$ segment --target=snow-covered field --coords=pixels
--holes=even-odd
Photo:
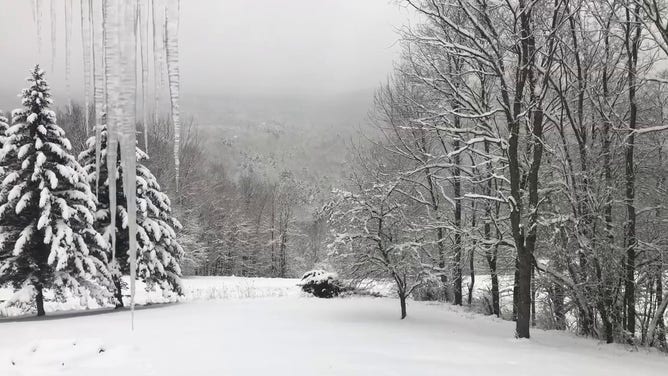
[[[276,297],[299,294],[299,290],[295,288],[299,279],[261,278],[233,277],[192,277],[183,279],[184,296],[180,297],[169,295],[165,296],[159,289],[147,292],[144,285],[141,281],[137,282],[136,304],[141,305],[182,302],[197,300],[230,299]],[[45,302],[45,307],[47,314],[61,314],[69,312],[103,308],[92,302],[86,303],[75,297],[71,297],[64,302],[50,301]],[[27,311],[25,307],[30,307],[32,303],[32,297],[27,295],[25,304],[17,306],[9,306],[8,304],[14,292],[8,288],[0,288],[0,317],[10,317],[34,315],[34,312]],[[48,291],[44,294],[48,298],[53,295]],[[130,299],[125,299],[128,306]]]
[[[399,321],[398,301],[388,298],[343,298],[326,300],[302,296],[292,280],[224,278],[198,278],[190,281],[192,299],[181,304],[156,306],[135,311],[135,331],[130,331],[130,313],[126,311],[107,312],[75,317],[58,316],[43,320],[0,321],[0,375],[220,375],[443,375],[454,374],[477,375],[664,375],[668,366],[668,358],[655,352],[633,351],[618,345],[607,345],[561,333],[535,330],[531,340],[512,339],[513,323],[473,314],[447,305],[409,302],[408,319]]]

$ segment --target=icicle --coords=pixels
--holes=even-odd
[[[170,0],[167,7],[166,24],[166,46],[168,74],[172,122],[173,120],[174,142],[175,180],[177,196],[179,191],[179,183],[180,163],[179,159],[180,145],[180,111],[179,102],[180,80],[179,67],[178,42],[180,0]]]
[[[86,136],[89,136],[90,121],[89,117],[90,109],[90,100],[91,94],[94,95],[94,88],[92,88],[91,78],[94,73],[90,72],[95,68],[92,67],[91,54],[93,53],[92,40],[92,34],[91,19],[92,12],[90,0],[81,0],[81,28],[83,52],[84,82],[84,113]],[[69,52],[68,54],[68,61],[69,59]]]
[[[107,162],[109,187],[110,217],[110,229],[116,229],[116,175],[117,171],[116,167],[118,146],[118,131],[119,118],[122,113],[119,95],[120,83],[120,63],[118,33],[119,17],[119,7],[121,3],[114,0],[104,0],[103,5],[103,23],[105,91],[106,95],[106,107],[107,113],[101,116],[106,116],[107,132]],[[111,230],[111,235],[112,263],[115,262],[115,255],[116,237],[115,230]]]
[[[101,4],[97,2],[99,6],[95,6],[96,3],[91,0],[83,0],[88,2],[89,15],[91,24],[93,46],[92,50],[93,66],[93,95],[95,114],[95,132],[96,140],[100,140],[100,130],[106,123],[106,87],[104,33],[103,29],[104,23],[104,14],[106,7],[106,0]],[[100,143],[96,141],[96,174],[98,178],[96,182],[96,197],[99,193],[99,177],[101,159],[101,152]]]
[[[164,86],[164,64],[163,60],[164,54],[164,40],[163,36],[165,27],[164,9],[163,9],[161,0],[151,0],[152,16],[153,42],[153,61],[154,83],[154,123],[158,123],[158,117],[160,102],[161,91]]]
[[[139,88],[137,84],[140,78],[138,77],[141,73],[137,70],[139,62],[137,60],[141,55],[136,53],[136,50],[139,46],[139,40],[135,40],[135,55],[134,65],[136,69],[134,73],[135,93],[135,98],[138,98],[138,92]],[[140,16],[140,0],[136,0],[135,5],[135,17],[133,20],[134,30],[134,34],[136,38],[140,38],[138,35],[139,22]],[[137,118],[139,111],[139,102],[135,100],[134,107],[135,118]]]
[[[65,22],[65,70],[66,92],[68,103],[69,110],[71,111],[72,107],[70,80],[71,67],[70,65],[71,52],[70,43],[72,31],[72,27],[71,22],[73,21],[72,16],[72,0],[64,0]],[[88,115],[86,112],[86,126],[87,128],[88,120]],[[84,50],[84,56],[86,55],[86,51],[91,51],[90,50]],[[88,129],[86,128],[86,133],[88,136]],[[88,107],[86,104],[86,110]]]
[[[119,145],[123,172],[122,181],[127,204],[129,247],[131,304],[132,318],[134,323],[135,282],[136,278],[136,198],[136,156],[135,151],[136,143],[135,120],[136,80],[136,6],[135,2],[106,0],[104,17],[105,69],[108,117],[107,115],[107,159],[111,228],[115,228],[116,206],[116,170]],[[115,235],[112,235],[112,249],[115,249],[116,243]],[[115,251],[112,251],[112,258],[115,258]]]
[[[52,51],[51,60],[51,73],[53,74],[55,73],[56,49],[56,7],[55,0],[50,0],[50,15],[51,37],[51,53]]]
[[[148,123],[149,119],[148,96],[148,78],[149,74],[148,43],[148,35],[149,31],[148,22],[148,4],[141,0],[137,0],[138,10],[138,26],[140,42],[141,60],[142,84],[142,102],[144,137],[144,152],[148,153]],[[142,7],[142,2],[146,6]]]
[[[134,314],[136,282],[137,225],[136,220],[136,127],[136,114],[135,110],[136,94],[136,60],[137,38],[136,28],[137,6],[128,1],[122,4],[120,28],[120,59],[123,63],[120,70],[121,84],[119,96],[121,113],[119,118],[120,122],[119,136],[123,171],[123,181],[124,191],[127,203],[130,273],[130,278],[132,325],[134,329]]]
[[[37,38],[38,50],[38,54],[41,55],[42,48],[41,27],[41,9],[40,5],[41,1],[39,0],[34,0],[33,4],[34,10],[33,16],[36,27]]]

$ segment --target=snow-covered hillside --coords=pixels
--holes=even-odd
[[[513,323],[474,314],[447,305],[416,302],[409,302],[409,318],[400,321],[397,300],[389,298],[340,298],[326,300],[302,296],[292,280],[231,278],[199,278],[187,280],[191,296],[202,299],[181,304],[156,306],[136,311],[135,332],[130,331],[130,315],[127,311],[99,313],[75,317],[60,316],[39,320],[0,321],[0,375],[223,375],[445,375],[450,374],[493,375],[663,375],[668,365],[665,355],[644,350],[634,351],[619,345],[609,345],[559,332],[533,331],[531,340],[512,339]],[[258,299],[235,299],[264,296],[271,296]],[[225,299],[205,300],[212,296]]]

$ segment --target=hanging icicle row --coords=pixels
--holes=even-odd
[[[171,115],[173,124],[174,140],[174,149],[175,181],[177,196],[179,191],[180,159],[179,161],[180,147],[180,108],[179,104],[180,86],[180,80],[178,46],[180,0],[170,0],[167,7],[166,22],[166,48],[169,86],[171,109]]]
[[[91,95],[93,104],[96,141],[96,170],[99,178],[101,165],[100,130],[106,125],[108,133],[106,163],[108,167],[111,253],[110,268],[117,281],[120,275],[116,258],[116,237],[117,193],[116,184],[118,171],[117,162],[120,156],[123,174],[122,184],[127,201],[127,219],[129,234],[129,247],[132,320],[134,326],[135,285],[137,263],[136,182],[136,134],[138,69],[137,64],[141,63],[142,99],[145,150],[148,146],[147,130],[149,121],[149,37],[152,25],[153,65],[156,122],[159,109],[160,88],[164,87],[165,65],[169,82],[171,117],[174,127],[174,153],[177,192],[179,188],[179,155],[180,143],[179,74],[178,40],[180,4],[178,0],[170,0],[167,4],[162,0],[140,1],[94,0],[80,0],[81,30],[83,52],[85,119],[86,133],[90,128]],[[65,44],[65,72],[69,95],[71,44],[72,0],[64,0]],[[33,17],[36,25],[38,45],[41,53],[41,0],[33,0]],[[55,65],[56,24],[55,0],[51,0],[51,25],[52,65]],[[96,183],[96,194],[99,194],[99,179]],[[139,61],[136,53],[139,46],[141,53]]]

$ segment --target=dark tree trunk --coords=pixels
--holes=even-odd
[[[500,316],[499,295],[499,288],[497,266],[498,243],[497,245],[487,247],[485,251],[485,255],[490,272],[491,279],[492,309],[492,313],[498,317]],[[484,239],[489,243],[491,239],[491,226],[490,222],[492,217],[492,204],[488,202],[485,208],[485,220],[483,228],[484,234]],[[492,185],[493,187],[492,177],[493,171],[491,166],[488,166],[487,171],[487,181],[485,193],[488,197],[492,195]],[[485,153],[489,153],[489,143],[485,140],[484,145]],[[499,236],[497,228],[497,239]]]
[[[492,313],[498,317],[500,316],[499,288],[498,274],[497,269],[497,263],[498,245],[496,245],[491,249],[486,250],[486,259],[489,267],[491,279],[492,310]],[[488,226],[486,223],[486,227]]]
[[[611,143],[610,131],[612,130],[612,124],[608,119],[604,120],[602,143],[602,151],[604,168],[605,188],[605,201],[604,208],[606,249],[611,251],[614,244],[614,239],[612,231],[612,196],[613,186],[611,160],[612,160],[610,149]],[[599,312],[603,325],[606,343],[610,343],[614,342],[613,311],[614,309],[611,296],[612,287],[605,282],[598,258],[594,260],[597,270],[598,282],[602,297],[602,301],[599,307]],[[609,30],[610,24],[609,21],[606,27],[604,40],[605,46],[605,62],[602,81],[604,100],[608,101],[609,95],[609,90],[608,83],[609,79],[608,68],[610,57],[610,53]]]
[[[270,219],[271,223],[270,234],[270,241],[271,247],[270,251],[271,255],[271,275],[275,277],[278,273],[278,269],[276,265],[276,255],[275,234],[276,226],[275,228],[276,220],[275,222],[276,202],[275,204],[276,187],[274,186],[272,194],[272,203]]]
[[[535,40],[532,28],[532,8],[535,3],[530,3],[520,0],[521,50],[521,60],[523,67],[520,74],[525,76],[529,84],[529,93],[532,105],[530,112],[531,132],[530,144],[531,150],[531,162],[527,172],[526,181],[526,190],[528,194],[528,222],[525,227],[521,226],[522,205],[521,200],[520,172],[518,154],[519,120],[513,123],[509,140],[509,160],[511,188],[511,195],[515,203],[510,216],[512,233],[516,244],[518,261],[517,308],[516,334],[518,338],[530,338],[531,302],[531,277],[534,261],[534,251],[537,238],[538,204],[539,172],[542,160],[543,150],[543,125],[544,113],[542,107],[542,99],[537,91],[538,83],[535,73],[536,67]],[[552,28],[557,29],[555,12]],[[549,62],[539,68],[544,70]],[[544,80],[540,85],[545,85]],[[518,109],[522,104],[517,104]]]
[[[282,279],[287,277],[287,239],[288,235],[287,230],[287,224],[281,237],[279,261],[279,275]]]
[[[555,329],[560,330],[565,330],[566,328],[565,314],[564,299],[564,288],[559,283],[555,283],[553,286],[551,299],[553,304],[554,317],[555,321]]]
[[[122,291],[122,283],[121,276],[119,275],[113,275],[112,279],[114,286],[114,296],[116,301],[115,308],[117,309],[122,308],[124,307]]]
[[[401,275],[395,272],[392,272],[392,277],[396,283],[398,296],[399,298],[401,310],[401,319],[404,319],[406,316],[406,300],[408,293],[411,293],[407,290],[406,279],[406,275],[401,276]],[[382,221],[378,221],[379,223],[378,229],[382,229]]]
[[[665,322],[663,318],[665,315],[661,314],[657,323],[657,329],[656,337],[659,343],[659,347],[664,351],[668,351],[668,344],[666,338],[666,333]],[[662,272],[662,268],[659,268],[660,273],[657,280],[656,289],[657,301],[656,303],[657,307],[661,307],[663,302],[663,295]],[[652,339],[650,337],[650,342]]]
[[[44,301],[43,293],[43,289],[42,284],[38,283],[34,285],[36,292],[35,302],[37,311],[37,316],[45,316]]]
[[[455,203],[454,216],[455,227],[454,242],[453,279],[454,299],[454,305],[462,305],[462,267],[461,263],[462,251],[462,233],[461,235],[462,217],[461,188],[461,171],[459,167],[460,163],[460,154],[455,154],[454,161],[455,166],[453,186]],[[454,150],[459,149],[459,141],[455,138],[454,145]],[[455,127],[459,127],[459,119],[455,117]]]
[[[470,272],[470,282],[468,288],[468,295],[467,302],[469,306],[472,304],[473,290],[474,290],[475,280],[474,258],[474,249],[472,249],[470,255],[470,260],[469,264]]]
[[[532,256],[526,248],[523,246],[518,248],[520,255],[518,258],[518,272],[517,295],[517,310],[516,333],[518,338],[529,338],[530,334],[531,299],[531,260]]]
[[[472,303],[473,291],[475,283],[475,272],[474,259],[476,244],[474,240],[471,245],[471,249],[469,257],[469,265],[470,279],[468,289],[467,305],[468,303],[469,307]],[[471,228],[473,231],[476,227],[476,217],[475,202],[474,199],[471,203]]]
[[[535,270],[532,266],[531,285],[531,326],[534,327],[536,326],[536,296],[535,275]]]
[[[609,344],[614,342],[613,330],[613,325],[606,308],[601,306],[600,313],[604,329],[604,336],[607,344],[608,343]]]
[[[516,322],[516,336],[522,338],[529,337],[529,319],[528,304],[529,288],[528,284],[530,276],[526,267],[529,263],[525,250],[525,240],[522,223],[522,197],[521,186],[522,174],[520,166],[519,148],[520,126],[519,114],[522,109],[522,95],[528,77],[529,63],[529,56],[528,45],[531,32],[529,22],[525,1],[520,1],[520,5],[522,17],[521,30],[522,41],[518,47],[520,51],[518,65],[523,67],[519,70],[515,85],[515,96],[513,102],[513,118],[508,119],[509,134],[508,159],[511,201],[510,208],[510,216],[511,230],[516,249],[515,272],[513,295],[513,318]],[[526,301],[527,305],[520,307]],[[526,297],[521,294],[526,292]],[[520,318],[524,321],[520,324]]]
[[[438,264],[443,293],[443,299],[447,302],[451,301],[450,300],[448,285],[448,279],[445,273],[446,267],[446,263],[445,234],[445,229],[439,225],[436,230],[438,253],[439,260]],[[431,170],[428,166],[425,170],[425,176],[428,184],[431,203],[431,207],[436,215],[436,220],[439,224],[441,220],[438,195]],[[423,144],[427,142],[423,142]]]
[[[603,335],[607,343],[614,343],[613,326],[611,311],[613,309],[614,309],[611,296],[611,287],[604,284],[602,274],[600,263],[597,257],[594,257],[594,264],[597,278],[599,285],[599,292],[601,295],[598,299],[597,306],[603,327]]]
[[[443,228],[439,227],[437,230],[437,234],[439,239],[438,245],[439,253],[439,266],[441,274],[440,279],[442,284],[444,301],[451,302],[450,295],[448,285],[448,279],[445,273],[446,268],[445,247],[444,240],[445,236]]]
[[[517,322],[518,293],[519,289],[519,287],[518,289],[519,279],[519,269],[518,260],[516,256],[515,261],[514,277],[513,290],[513,295],[512,316],[512,320]]]
[[[625,147],[625,200],[627,215],[625,227],[625,240],[624,244],[626,248],[625,277],[624,283],[625,287],[626,321],[626,329],[631,336],[635,336],[636,316],[635,298],[636,226],[634,146],[637,117],[636,87],[637,81],[637,63],[640,38],[640,4],[625,8],[626,16],[626,30],[625,40],[627,52],[627,72],[629,108],[629,115],[628,134]]]
[[[493,314],[500,318],[500,310],[499,287],[498,276],[496,270],[491,274],[492,292],[491,290],[492,296],[492,306]]]

